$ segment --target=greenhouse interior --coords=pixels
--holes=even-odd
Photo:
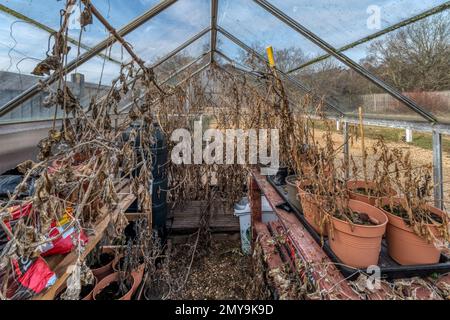
[[[375,300],[450,300],[450,0],[351,0],[0,0],[0,300],[9,300]]]

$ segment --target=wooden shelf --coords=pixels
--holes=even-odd
[[[115,186],[119,190],[119,203],[112,213],[108,213],[105,208],[103,213],[104,217],[94,228],[94,234],[88,238],[89,240],[81,256],[83,261],[93,250],[102,238],[110,222],[116,220],[120,213],[124,212],[133,202],[136,198],[135,195],[131,194],[127,181],[121,181]],[[58,293],[66,284],[66,282],[76,264],[78,257],[74,251],[64,256],[59,255],[46,258],[46,260],[49,266],[55,273],[58,278],[53,286],[48,289],[43,293],[33,298],[33,300],[53,300]]]

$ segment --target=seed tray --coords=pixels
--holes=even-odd
[[[444,274],[450,272],[450,257],[442,253],[439,263],[426,265],[416,265],[404,266],[397,263],[389,256],[385,239],[383,239],[378,266],[380,267],[381,277],[385,279],[392,280],[401,278],[422,277],[439,274]],[[287,196],[286,185],[278,185],[273,181],[274,176],[267,177],[270,184],[274,187],[285,202],[282,206],[286,207],[287,204],[290,210],[290,211],[294,213],[318,244],[321,245],[323,250],[336,265],[345,278],[353,279],[358,277],[359,274],[363,273],[367,273],[367,269],[358,269],[350,267],[344,265],[331,249],[327,236],[323,238],[324,242],[322,246],[321,237],[310,225],[306,220],[301,209],[300,211],[290,203]]]

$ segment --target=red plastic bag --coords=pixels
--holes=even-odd
[[[28,299],[43,292],[46,289],[53,285],[57,279],[55,274],[48,266],[44,259],[39,257],[35,259],[18,259],[20,260],[13,259],[11,260],[13,268],[13,274],[8,277],[7,299],[22,300]],[[0,277],[1,280],[4,277]]]
[[[70,226],[73,220],[72,213],[72,209],[68,209],[65,215],[57,222],[53,222],[50,230],[48,234],[49,239],[55,238],[55,240],[47,243],[40,248],[42,256],[45,257],[53,255],[64,254],[70,253],[75,247],[75,246],[79,240],[82,246],[86,245],[88,238],[82,229],[80,232],[74,225]]]
[[[30,202],[23,205],[15,206],[8,209],[9,213],[11,217],[11,220],[17,220],[21,218],[26,217],[30,215],[32,211],[32,202]]]

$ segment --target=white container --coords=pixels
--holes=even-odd
[[[251,228],[251,212],[250,205],[248,200],[245,196],[240,202],[235,205],[235,210],[234,215],[239,217],[240,226],[241,246],[242,252],[247,255],[251,254],[252,231]],[[267,223],[273,221],[277,221],[278,219],[276,215],[273,211],[265,196],[261,196],[262,206],[262,222]]]

